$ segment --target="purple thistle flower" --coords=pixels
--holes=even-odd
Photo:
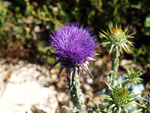
[[[94,41],[95,35],[92,36],[91,30],[87,27],[88,28],[83,29],[83,26],[79,27],[76,23],[68,23],[70,24],[65,24],[60,28],[53,32],[53,35],[50,35],[51,41],[50,39],[50,44],[55,48],[56,52],[56,56],[60,57],[59,58],[58,61],[48,68],[51,68],[57,64],[57,63],[61,62],[62,66],[61,70],[60,70],[61,72],[64,67],[70,68],[70,70],[72,70],[71,68],[75,67],[79,67],[79,66],[84,70],[85,70],[83,66],[81,65],[87,61],[97,61],[93,58],[91,58],[95,55],[94,51],[96,47],[97,44]],[[88,65],[84,67],[89,71]],[[78,69],[79,71],[79,68]]]

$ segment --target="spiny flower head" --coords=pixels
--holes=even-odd
[[[133,38],[132,34],[129,35],[128,33],[128,29],[127,27],[124,31],[120,28],[122,27],[118,28],[117,26],[113,28],[109,28],[109,30],[107,32],[103,31],[103,33],[99,33],[101,34],[99,35],[107,39],[106,40],[103,44],[108,45],[106,46],[111,46],[110,53],[114,50],[115,47],[115,49],[118,48],[121,50],[122,53],[122,50],[126,50],[124,51],[129,52],[130,50],[130,46],[133,46],[133,42],[132,42],[127,39],[132,38]]]
[[[107,96],[106,97],[107,103],[108,101],[107,107],[113,111],[114,112],[118,112],[119,110],[119,113],[122,113],[124,111],[128,112],[129,108],[128,110],[128,107],[134,108],[133,104],[132,106],[134,99],[137,95],[133,94],[132,95],[133,90],[134,89],[130,90],[130,87],[129,87],[122,85],[122,82],[118,82],[116,86],[114,87],[110,86],[112,85],[107,84],[110,90],[110,97],[109,95]]]
[[[59,58],[57,62],[53,65],[50,68],[57,64],[57,63],[61,62],[63,68],[66,67],[77,67],[84,63],[88,60],[95,60],[91,57],[93,57],[95,53],[94,52],[95,48],[97,44],[94,41],[95,35],[92,35],[91,31],[88,27],[84,29],[83,30],[83,26],[79,27],[76,23],[71,23],[67,24],[64,24],[61,28],[57,28],[57,30],[53,32],[53,35],[50,35],[51,41],[50,39],[50,44],[55,48],[56,54]]]

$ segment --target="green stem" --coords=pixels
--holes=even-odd
[[[75,107],[76,107],[78,111],[74,113],[86,113],[86,106],[84,104],[84,96],[81,89],[80,88],[81,84],[80,83],[79,77],[75,68],[74,68],[72,77],[72,81],[71,82],[69,76],[68,79],[68,84],[70,92],[72,102],[73,102]]]
[[[114,86],[115,80],[117,77],[116,73],[117,73],[119,65],[119,60],[120,52],[120,48],[118,47],[116,47],[113,54],[112,65],[111,71],[109,75],[109,79],[108,80],[111,85]]]

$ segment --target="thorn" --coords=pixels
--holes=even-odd
[[[89,73],[92,78],[93,80],[94,78],[88,66],[86,65],[84,65],[87,69]]]
[[[60,74],[65,67],[66,66],[62,66],[58,74],[58,79],[60,75]]]
[[[84,70],[88,75],[88,73],[82,65],[79,66],[82,68],[83,72]]]
[[[101,55],[99,53],[95,53],[95,55]]]
[[[91,57],[87,57],[86,60],[89,61],[99,61]]]
[[[50,69],[54,67],[54,66],[60,62],[60,60],[57,60],[54,64],[47,68]]]
[[[90,66],[88,62],[87,65],[90,70]]]
[[[58,54],[50,52],[52,56],[53,55],[58,57]]]

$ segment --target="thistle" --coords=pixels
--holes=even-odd
[[[112,68],[109,74],[108,78],[108,82],[113,86],[114,86],[114,82],[117,76],[116,73],[118,69],[119,63],[119,58],[120,54],[124,51],[123,50],[126,52],[129,52],[130,51],[130,47],[133,46],[133,43],[127,39],[132,38],[134,37],[132,36],[133,34],[128,35],[128,31],[127,27],[124,31],[120,28],[122,27],[118,28],[116,25],[116,27],[111,29],[110,27],[109,30],[107,32],[103,31],[103,33],[99,33],[101,34],[99,35],[107,39],[105,41],[103,44],[109,47],[110,45],[110,49],[109,53],[113,53],[112,66]]]
[[[70,91],[70,92],[75,108],[66,108],[73,112],[78,113],[85,113],[86,111],[86,109],[84,103],[84,97],[82,92],[80,88],[80,84],[81,85],[79,80],[80,76],[80,69],[82,69],[87,73],[88,73],[93,77],[90,71],[88,63],[85,62],[90,61],[97,61],[93,58],[91,58],[95,55],[94,51],[96,47],[97,44],[94,41],[95,35],[92,35],[91,30],[88,28],[83,29],[83,26],[79,27],[76,23],[68,23],[70,24],[65,24],[60,28],[53,32],[53,35],[50,35],[50,44],[55,48],[56,52],[56,54],[55,54],[58,58],[58,60],[51,66],[48,68],[50,69],[56,65],[57,63],[61,63],[61,67],[60,71],[58,75],[59,76],[61,72],[65,67],[67,71],[68,83],[68,84]]]
[[[121,113],[126,112],[128,113],[129,111],[129,107],[134,109],[136,108],[132,105],[136,104],[132,102],[134,102],[134,98],[138,95],[134,95],[132,94],[133,90],[134,89],[130,90],[130,88],[126,86],[122,86],[122,85],[121,81],[120,83],[118,82],[117,86],[113,87],[111,85],[107,84],[109,87],[110,93],[109,97],[107,94],[106,99],[108,103],[106,109],[107,107],[107,112],[112,111],[112,113]]]
[[[87,26],[84,30],[82,25],[80,29],[79,27],[76,23],[71,23],[67,24],[64,24],[61,29],[59,27],[55,32],[54,30],[53,35],[50,35],[51,39],[50,41],[50,45],[51,45],[55,48],[56,52],[56,54],[55,54],[58,58],[58,60],[51,66],[48,68],[50,69],[56,65],[56,64],[61,63],[61,68],[59,74],[61,73],[62,69],[66,68],[70,68],[68,69],[67,70],[68,75],[69,74],[73,72],[73,68],[76,67],[77,67],[79,76],[80,68],[82,68],[85,72],[89,72],[91,76],[93,76],[92,75],[89,69],[89,68],[90,67],[85,64],[83,64],[87,61],[96,61],[96,59],[92,58],[95,54],[94,51],[97,44],[93,41],[96,36],[95,35],[91,36],[92,34],[89,28]]]

